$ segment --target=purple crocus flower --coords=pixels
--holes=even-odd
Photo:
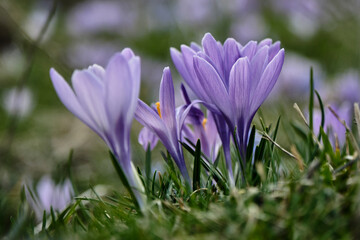
[[[81,70],[75,70],[72,76],[72,84],[74,91],[57,71],[52,68],[50,74],[54,87],[62,103],[77,117],[101,137],[109,147],[114,155],[117,159],[121,168],[133,190],[136,199],[141,209],[143,209],[145,202],[145,197],[142,193],[144,190],[131,159],[130,138],[130,131],[139,93],[140,83],[140,58],[133,53],[131,49],[127,48],[121,52],[114,55],[110,60],[105,69],[98,65],[91,66],[87,69]]]
[[[150,144],[150,150],[153,150],[157,144],[158,140],[159,140],[156,134],[153,133],[149,128],[145,127],[143,127],[143,128],[140,132],[138,138],[138,142],[143,146],[144,150],[148,150],[147,149]]]
[[[185,124],[189,124],[193,127],[191,128],[186,125],[183,126],[182,130],[184,137],[188,138],[193,144],[196,144],[197,140],[200,139],[202,153],[203,152],[213,164],[217,156],[221,143],[217,130],[215,122],[213,115],[209,110],[207,113],[207,119],[203,112],[198,107],[193,106],[188,110],[187,116],[185,120]],[[187,107],[192,103],[188,95],[184,85],[181,85],[182,95],[185,102],[185,107]]]
[[[335,150],[338,142],[338,147],[343,147],[346,142],[346,129],[343,124],[339,121],[329,109],[330,108],[325,108],[325,115],[324,130],[328,135],[329,138]],[[340,118],[341,120],[345,120],[346,124],[351,127],[352,113],[352,106],[350,103],[346,102],[339,106],[331,105],[332,108]],[[321,123],[321,111],[315,108],[313,117],[314,125],[314,133],[318,136]]]
[[[239,149],[244,162],[246,158],[246,148],[248,140],[248,134],[252,120],[255,114],[260,106],[269,94],[276,82],[281,71],[284,60],[284,50],[280,48],[280,42],[272,43],[272,39],[266,39],[258,43],[252,40],[243,46],[231,38],[227,39],[223,45],[215,40],[211,34],[207,33],[203,38],[202,43],[202,49],[199,45],[192,43],[190,47],[181,44],[181,52],[171,47],[171,57],[177,69],[191,89],[206,105],[214,114],[217,125],[218,131],[222,140],[224,150],[231,181],[232,175],[229,142],[229,135],[233,132],[236,126],[237,132],[237,140],[239,144]],[[219,112],[222,117],[218,117]]]
[[[173,81],[171,75],[170,69],[167,67],[164,69],[159,92],[159,101],[157,104],[157,112],[140,100],[139,100],[135,115],[136,120],[140,122],[145,127],[149,129],[156,134],[159,139],[163,144],[173,158],[186,182],[190,185],[191,181],[185,164],[182,148],[179,142],[181,138],[180,116],[176,114]]]
[[[39,182],[36,188],[36,192],[29,184],[25,188],[25,194],[28,202],[34,210],[37,220],[39,221],[42,219],[44,211],[49,214],[52,207],[54,211],[60,212],[64,210],[71,201],[74,195],[74,192],[71,181],[67,178],[62,184],[57,184],[48,176],[44,176]]]

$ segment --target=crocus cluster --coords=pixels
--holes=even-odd
[[[54,69],[50,69],[50,75],[59,98],[68,109],[102,138],[118,161],[119,165],[133,190],[134,195],[139,205],[143,209],[145,201],[144,188],[131,160],[130,137],[130,129],[134,116],[144,127],[139,136],[139,141],[145,149],[153,149],[158,141],[160,140],[176,164],[187,185],[191,185],[191,180],[186,166],[181,142],[189,141],[195,144],[200,139],[202,151],[211,164],[216,159],[221,143],[223,148],[229,175],[229,184],[235,187],[230,153],[231,135],[238,145],[241,159],[245,164],[249,132],[250,126],[255,114],[274,86],[281,71],[284,60],[284,50],[280,48],[280,43],[267,39],[260,42],[251,41],[244,46],[229,37],[223,45],[214,39],[210,33],[204,35],[202,46],[193,43],[189,46],[181,45],[181,51],[171,48],[171,56],[177,69],[197,99],[191,100],[184,86],[180,86],[185,103],[179,107],[175,107],[175,91],[169,66],[164,68],[159,91],[159,101],[150,106],[138,99],[140,83],[140,59],[129,49],[125,49],[111,58],[106,68],[96,65],[91,66],[87,69],[74,71],[72,78],[73,90]],[[201,110],[198,104],[203,104],[208,111]]]
[[[278,78],[282,68],[284,60],[284,50],[280,48],[280,42],[272,43],[272,39],[266,39],[258,43],[252,40],[243,46],[232,38],[227,39],[224,44],[217,42],[209,32],[203,38],[202,43],[202,47],[194,43],[189,46],[181,45],[181,52],[171,47],[171,57],[177,69],[188,85],[196,95],[208,108],[214,115],[217,128],[221,138],[222,142],[230,178],[232,179],[232,168],[230,156],[229,137],[236,130],[236,141],[238,142],[242,160],[245,164],[246,154],[246,149],[248,141],[248,135],[252,120],[255,114],[274,86]]]

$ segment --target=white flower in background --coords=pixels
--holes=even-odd
[[[12,88],[10,89],[4,93],[2,104],[3,102],[3,107],[10,116],[16,116],[22,118],[26,117],[32,110],[34,106],[33,95],[31,91],[29,89],[25,88],[20,89],[18,88]]]
[[[38,183],[36,187],[36,193],[32,188],[28,186],[25,187],[25,193],[27,200],[29,204],[33,209],[35,213],[36,217],[39,221],[42,219],[44,211],[48,214],[50,213],[52,207],[55,212],[60,212],[64,210],[71,201],[74,195],[73,187],[70,180],[66,179],[63,183],[56,185],[54,181],[48,176],[44,176]]]

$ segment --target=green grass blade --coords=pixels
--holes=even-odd
[[[195,150],[194,162],[193,177],[193,191],[194,191],[200,188],[200,183],[201,165],[201,149],[200,138],[197,142]]]

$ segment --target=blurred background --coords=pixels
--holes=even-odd
[[[279,114],[299,118],[292,106],[295,101],[301,106],[307,106],[310,66],[314,68],[315,86],[320,93],[324,103],[344,108],[359,100],[360,92],[360,0],[341,1],[331,0],[270,0],[266,1],[254,0],[145,0],[119,1],[109,0],[101,1],[55,0],[0,0],[0,206],[7,205],[5,215],[10,215],[18,205],[21,186],[25,183],[35,184],[44,176],[50,175],[57,182],[71,177],[75,191],[81,192],[91,185],[108,184],[120,189],[121,184],[109,160],[106,146],[97,136],[70,113],[60,102],[49,79],[49,67],[54,67],[69,81],[74,68],[84,68],[95,63],[105,66],[111,55],[125,47],[131,47],[137,55],[141,56],[142,66],[142,80],[141,97],[146,103],[157,102],[162,69],[166,66],[170,66],[174,77],[178,104],[182,104],[178,86],[181,80],[170,59],[169,48],[200,41],[205,32],[211,32],[215,38],[222,41],[231,36],[244,45],[250,40],[258,41],[268,37],[281,42],[286,51],[285,64],[278,82],[261,111],[271,123]],[[134,162],[141,166],[145,152],[137,141],[137,135],[141,126],[134,122],[132,140]],[[9,223],[9,218],[4,218],[0,224],[5,228]],[[72,162],[67,161],[71,149],[73,149]],[[159,155],[158,151],[153,151],[154,158]],[[286,126],[281,131],[286,134]],[[155,168],[162,169],[160,163]],[[283,145],[288,146],[285,138]]]

